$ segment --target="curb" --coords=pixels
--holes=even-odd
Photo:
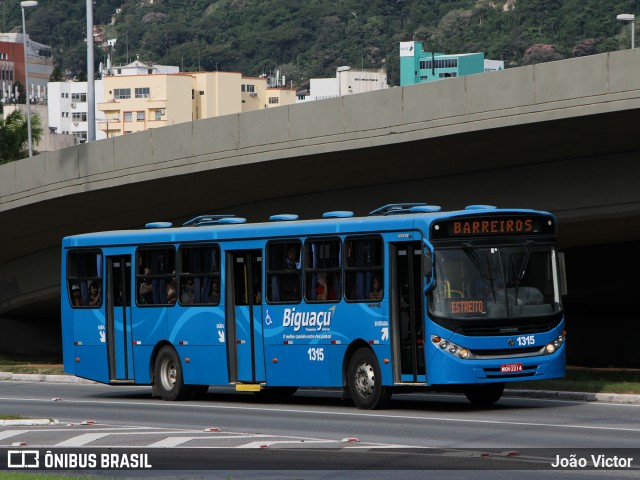
[[[552,399],[591,402],[615,403],[626,404],[640,404],[640,395],[630,394],[600,393],[577,392],[559,391],[533,390],[510,390],[506,389],[504,394],[512,397],[535,398]]]
[[[0,372],[0,381],[22,381],[37,382],[60,383],[96,384],[96,382],[71,375],[56,375],[34,374],[25,374],[6,372]]]
[[[504,396],[527,398],[536,398],[565,400],[589,402],[617,403],[624,404],[640,404],[640,395],[630,394],[600,393],[556,391],[540,390],[517,390],[505,389]],[[62,383],[89,384],[96,384],[97,382],[70,375],[19,374],[8,372],[0,372],[0,381],[20,381]]]
[[[0,420],[0,426],[45,426],[60,425],[59,421],[55,419],[12,419],[10,420]]]

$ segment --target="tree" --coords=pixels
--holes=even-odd
[[[16,109],[0,120],[0,164],[8,163],[28,156],[28,138],[27,119],[25,114],[20,110]],[[31,131],[33,144],[38,144],[42,138],[43,132],[40,117],[36,114],[31,114]]]
[[[51,82],[60,82],[64,81],[64,76],[62,72],[62,71],[58,65],[56,65],[53,70],[49,80]]]

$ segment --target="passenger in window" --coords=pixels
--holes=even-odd
[[[140,299],[142,304],[153,304],[153,287],[151,279],[149,277],[151,274],[151,269],[148,267],[144,267],[143,272],[144,277],[140,285],[139,289]]]
[[[175,270],[172,276],[168,282],[166,286],[166,291],[167,303],[172,305],[176,303],[177,297],[177,288],[176,283]]]
[[[287,270],[297,270],[300,268],[298,252],[294,244],[290,244],[287,248],[285,259],[285,266]]]
[[[82,300],[80,286],[77,284],[73,284],[72,287],[71,292],[72,294],[71,299],[72,305],[77,307],[82,306],[83,306],[83,302]]]
[[[383,296],[383,290],[381,286],[380,279],[379,281],[378,277],[374,277],[372,281],[372,287],[370,292],[368,296],[369,299],[374,300],[381,300]]]
[[[184,291],[183,292],[180,299],[182,304],[193,304],[195,301],[194,288],[194,284],[193,279],[188,279],[184,287]]]
[[[217,304],[220,302],[220,284],[218,279],[213,279],[212,282],[212,290],[210,295],[208,299],[208,303],[212,303]]]
[[[316,300],[327,300],[328,298],[329,289],[327,283],[326,274],[321,272],[318,276],[316,287]]]
[[[93,280],[89,285],[89,297],[88,306],[100,306],[101,302],[101,298],[100,289],[98,283]]]
[[[319,273],[317,279],[315,290],[315,300],[320,301],[333,300],[337,300],[337,295],[336,291],[334,287],[335,282],[328,279],[327,274],[325,273]]]

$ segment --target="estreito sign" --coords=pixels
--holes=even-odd
[[[481,314],[487,311],[484,299],[480,298],[451,298],[446,300],[446,311],[452,314],[460,315],[461,314]]]

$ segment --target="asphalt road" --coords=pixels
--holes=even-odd
[[[284,402],[268,404],[251,394],[211,388],[205,401],[169,402],[150,399],[150,387],[115,387],[93,384],[64,384],[17,382],[0,382],[0,413],[59,420],[56,426],[0,426],[0,448],[22,444],[33,448],[98,449],[136,448],[155,453],[162,446],[165,461],[190,468],[205,471],[213,464],[218,467],[258,469],[264,474],[258,478],[271,478],[264,472],[287,464],[287,472],[301,472],[290,478],[311,478],[308,469],[315,470],[330,465],[333,471],[349,471],[347,478],[356,478],[355,472],[372,467],[381,476],[367,475],[358,478],[396,478],[384,470],[448,471],[447,479],[465,470],[492,469],[491,478],[501,478],[511,469],[537,470],[535,479],[550,473],[556,478],[581,478],[596,474],[591,468],[592,458],[633,457],[629,466],[619,465],[597,472],[619,478],[640,478],[640,466],[640,405],[503,397],[493,408],[481,409],[471,406],[462,395],[415,394],[394,396],[389,410],[362,411],[341,400],[339,392],[302,390]],[[549,461],[583,457],[588,458],[588,467],[549,469]],[[205,460],[201,453],[202,449],[209,449]],[[163,460],[154,458],[156,466]]]

